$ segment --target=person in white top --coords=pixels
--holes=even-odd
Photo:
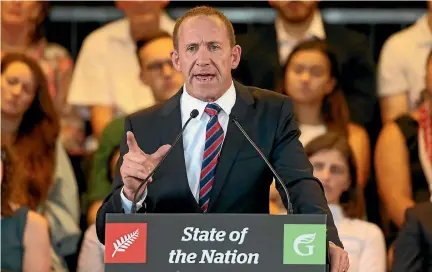
[[[364,201],[362,191],[358,186],[356,175],[355,159],[346,138],[342,135],[331,132],[317,138],[309,143],[305,148],[305,151],[314,168],[314,174],[321,182],[324,188],[324,192],[336,224],[338,232],[345,249],[349,253],[350,265],[349,272],[382,272],[386,271],[386,247],[383,233],[377,225],[363,220],[365,213]]]
[[[301,43],[294,48],[287,61],[284,71],[284,77],[280,80],[281,92],[289,96],[294,101],[294,108],[301,132],[300,140],[304,147],[313,139],[329,131],[338,131],[347,135],[357,161],[359,186],[363,188],[369,175],[370,169],[370,151],[369,138],[366,130],[362,127],[349,121],[349,112],[345,97],[342,92],[340,84],[341,80],[338,58],[334,50],[328,42],[320,40],[314,40]]]
[[[126,18],[108,24],[90,34],[85,40],[79,54],[74,72],[68,97],[68,103],[80,107],[85,118],[90,118],[91,125],[93,130],[93,135],[99,138],[106,124],[114,118],[123,115],[132,113],[140,109],[155,105],[155,100],[149,86],[143,84],[140,78],[140,67],[136,55],[136,41],[143,39],[148,35],[158,30],[162,30],[172,34],[175,22],[163,12],[163,8],[169,1],[150,2],[144,1],[116,1],[116,5],[125,13]]]
[[[301,134],[299,139],[304,146],[317,137],[322,135],[329,131],[338,131],[348,136],[348,139],[357,161],[357,179],[360,188],[364,188],[370,172],[370,151],[369,136],[364,128],[349,121],[349,110],[340,86],[340,76],[338,60],[333,48],[326,41],[314,40],[298,44],[293,50],[289,57],[283,70],[285,75],[280,79],[278,91],[289,96],[293,100],[296,116]],[[277,213],[282,203],[273,182],[270,193],[270,213]]]
[[[406,209],[415,205],[415,203],[423,202],[430,198],[429,191],[432,191],[432,94],[432,50],[430,50],[427,62],[423,68],[428,73],[425,81],[426,88],[422,94],[422,103],[414,110],[401,116],[395,120],[385,125],[379,135],[375,150],[374,162],[379,193],[388,217],[399,227],[403,226]]]
[[[412,110],[417,108],[421,92],[424,88],[425,67],[427,55],[432,48],[432,1],[428,1],[428,13],[423,16],[413,25],[403,30],[392,35],[385,43],[381,51],[378,66],[378,94],[380,98],[381,115],[383,123],[394,120],[395,118]]]

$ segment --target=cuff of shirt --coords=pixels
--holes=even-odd
[[[132,201],[128,200],[124,194],[124,187],[122,187],[120,197],[121,195],[121,200],[123,209],[125,214],[131,213],[132,205]],[[136,209],[137,210],[141,209],[143,205],[143,203],[147,195],[147,188],[146,188],[143,195],[141,199],[137,202]]]

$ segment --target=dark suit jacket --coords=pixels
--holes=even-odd
[[[395,239],[394,259],[392,271],[399,272],[409,272],[432,271],[432,203],[429,202],[419,204],[414,207],[407,210],[404,225],[400,231],[396,240]]]
[[[329,240],[342,247],[332,216],[327,204],[321,183],[312,176],[313,169],[298,139],[299,133],[293,114],[293,105],[287,97],[276,93],[242,85],[235,82],[237,98],[232,111],[252,139],[256,142],[283,180],[290,191],[294,212],[304,214],[327,214]],[[269,189],[273,176],[263,160],[241,133],[234,123],[230,122],[227,131],[217,167],[208,209],[209,213],[269,213]],[[201,211],[189,187],[185,165],[183,145],[181,139],[163,163],[148,186],[148,194],[145,201],[146,209],[142,208],[137,212],[160,213],[200,213]],[[125,131],[132,131],[141,149],[148,154],[154,153],[161,145],[172,143],[181,129],[180,92],[163,104],[146,109],[127,117],[125,121]],[[104,244],[105,218],[106,213],[122,213],[121,193],[122,181],[119,175],[114,182],[112,191],[105,199],[97,214],[96,226],[99,240]],[[123,155],[129,151],[124,136],[120,148],[119,166],[121,165]],[[286,206],[286,198],[281,187],[277,186]]]
[[[378,105],[377,101],[375,81],[375,64],[369,48],[366,36],[341,26],[324,24],[326,35],[326,39],[335,49],[338,55],[340,66],[342,82],[342,88],[348,104],[352,121],[366,127],[373,121],[374,111]],[[283,77],[279,56],[276,31],[274,25],[266,25],[255,29],[246,35],[238,37],[237,42],[242,48],[242,58],[238,67],[233,74],[235,79],[244,84],[271,90],[276,90],[277,84]]]

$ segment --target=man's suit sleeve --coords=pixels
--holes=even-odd
[[[121,191],[123,186],[123,182],[120,175],[119,170],[123,160],[123,156],[128,152],[128,147],[126,141],[126,131],[133,131],[130,119],[127,117],[125,120],[124,128],[124,132],[122,138],[120,146],[120,154],[116,169],[116,176],[112,185],[111,191],[109,195],[105,197],[103,202],[97,213],[96,222],[96,228],[98,239],[103,245],[105,241],[105,229],[106,213],[124,213],[121,198]]]
[[[286,98],[281,109],[281,113],[271,156],[272,163],[289,191],[295,214],[327,214],[327,234],[328,240],[343,248],[336,229],[331,212],[328,206],[321,183],[313,175],[313,169],[304,151],[304,149],[299,139],[300,132],[296,124],[293,112],[293,103]],[[276,182],[276,187],[279,192],[286,208],[287,206],[286,197],[284,192],[280,185]]]
[[[420,224],[414,212],[413,208],[409,208],[406,212],[405,217],[405,221],[404,225],[400,231],[396,240],[395,239],[394,254],[394,261],[392,267],[392,271],[399,272],[422,271],[423,266],[423,261],[421,245],[421,231]]]

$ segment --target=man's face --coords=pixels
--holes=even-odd
[[[241,53],[241,49],[239,45],[231,46],[227,28],[219,18],[206,16],[195,16],[187,19],[181,24],[178,35],[178,50],[173,52],[172,58],[175,68],[182,73],[188,93],[192,96],[203,101],[211,102],[216,100],[223,95],[230,86],[232,81],[231,70],[236,68],[239,64]]]
[[[305,21],[309,19],[317,8],[317,1],[284,1],[270,0],[269,2],[271,6],[275,8],[278,12],[281,17],[286,21],[292,23],[300,23]]]
[[[162,102],[173,96],[180,88],[183,83],[182,74],[174,69],[170,55],[173,50],[174,51],[172,38],[168,37],[165,37],[154,40],[147,44],[139,50],[139,55],[141,66],[141,80],[152,89],[154,95],[157,101]]]

